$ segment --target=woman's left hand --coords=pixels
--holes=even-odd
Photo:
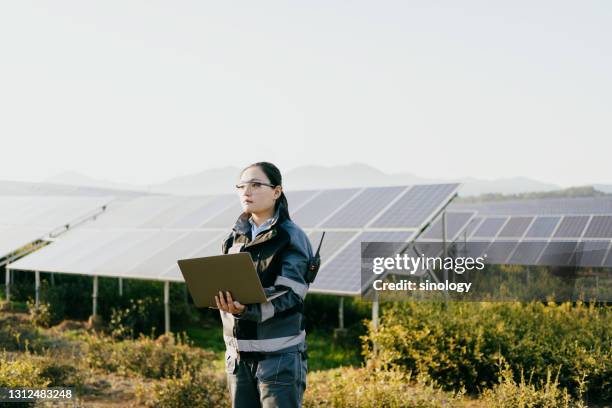
[[[215,296],[215,299],[217,306],[220,310],[234,314],[239,314],[243,312],[246,306],[238,302],[233,300],[229,291],[225,291],[227,299],[223,296],[223,292],[220,291],[218,296]]]

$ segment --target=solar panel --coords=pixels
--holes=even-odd
[[[208,242],[218,236],[218,232],[212,231],[192,231],[187,233],[160,250],[154,253],[149,257],[144,259],[125,273],[131,276],[139,276],[146,277],[156,273],[161,270],[167,270],[176,264],[177,260],[191,257],[192,253],[200,248],[203,242]]]
[[[456,212],[446,211],[446,237],[447,241],[451,241],[455,240],[460,232],[465,230],[465,229],[475,213],[473,212]],[[442,215],[440,215],[437,220],[422,233],[419,239],[443,240],[442,221]]]
[[[592,219],[584,235],[585,237],[592,238],[612,238],[612,216],[608,215],[604,216],[596,216],[598,215],[592,217]]]
[[[514,238],[519,242],[507,261],[512,264],[562,266],[582,266],[587,267],[600,266],[607,262],[609,249],[612,239],[612,198],[608,197],[599,198],[561,199],[545,199],[454,205],[448,207],[454,209],[471,209],[478,212],[480,218],[484,219],[473,234],[472,239],[479,237],[493,239],[494,243],[488,250],[495,250],[498,242]],[[503,249],[498,249],[499,257],[503,257]],[[504,218],[509,220],[500,227]],[[499,248],[503,248],[506,244],[499,244]]]
[[[376,228],[419,228],[434,215],[453,197],[458,188],[458,184],[439,184],[435,185],[417,185],[408,190],[393,204],[378,217],[368,226]]]
[[[328,262],[322,265],[316,280],[311,286],[314,292],[342,292],[348,294],[357,294],[361,293],[361,242],[406,242],[416,234],[410,231],[367,231],[360,234],[354,239],[342,250],[338,253]]]
[[[513,250],[514,250],[519,243],[516,241],[495,241],[485,250],[485,263],[498,264],[505,264]]]
[[[603,266],[606,267],[612,267],[612,249],[608,250],[608,253],[604,261]]]
[[[460,253],[467,257],[477,258],[483,256],[485,252],[490,245],[490,242],[486,241],[472,241],[470,240],[466,242],[459,241],[455,244],[459,249]]]
[[[134,197],[149,194],[145,192],[132,190],[114,189],[54,184],[33,182],[0,180],[0,196],[36,196],[40,197],[57,196],[71,196],[75,197],[98,196],[111,196],[125,198]]]
[[[182,200],[175,205],[169,208],[142,224],[141,227],[148,228],[159,228],[171,226],[178,221],[181,220],[203,206],[210,201],[210,198],[196,197],[198,198],[186,198]],[[188,226],[188,228],[192,228],[193,224]]]
[[[11,226],[19,226],[42,227],[46,228],[50,231],[64,225],[80,219],[84,216],[100,211],[102,207],[112,201],[112,197],[50,197],[44,196],[22,197],[3,196],[0,217],[0,225]]]
[[[568,266],[577,244],[575,241],[550,241],[539,258],[538,264],[543,265]]]
[[[143,196],[130,201],[103,214],[96,220],[95,228],[109,227],[130,228],[141,226],[144,223],[177,204],[181,199],[180,197],[164,196]]]
[[[576,251],[577,265],[587,267],[596,267],[601,266],[610,245],[610,241],[596,240],[584,240],[586,241],[579,242]]]
[[[291,214],[301,207],[306,202],[320,191],[314,190],[305,190],[301,191],[284,191],[289,206],[289,210],[290,214]]]
[[[211,238],[207,237],[201,241],[199,247],[194,251],[190,253],[178,256],[176,259],[198,258],[199,257],[212,256],[221,254],[222,240],[227,235],[225,232],[221,233],[215,231]],[[176,260],[173,265],[166,270],[160,269],[162,271],[158,278],[162,280],[183,281],[182,273],[181,273]]]
[[[0,215],[0,259],[17,250],[40,239],[49,239],[50,235],[65,231],[65,227],[101,212],[103,206],[112,201],[112,197],[65,197],[31,196],[23,197],[3,196]]]
[[[49,232],[47,229],[41,228],[22,226],[0,226],[0,258],[8,255],[26,245],[44,237]]]
[[[231,229],[234,225],[238,218],[243,212],[240,202],[238,198],[234,198],[234,202],[230,204],[230,206],[217,215],[211,219],[203,223],[202,226],[204,228],[218,228]]]
[[[40,207],[34,208],[34,211],[28,214],[27,220],[25,220],[25,225],[39,225],[54,228],[58,226],[55,220],[59,218],[66,218],[66,216],[74,219],[78,218],[80,214],[77,214],[70,217],[73,213],[77,212],[78,213],[81,206],[74,203],[71,204],[69,199],[64,198],[57,201],[53,207],[46,208]]]
[[[196,252],[191,255],[191,257],[201,257],[218,255],[222,254],[222,246],[223,240],[228,234],[224,232],[219,236],[217,237],[217,241],[213,241],[201,246]]]
[[[561,217],[541,216],[536,218],[527,232],[525,236],[527,238],[546,238],[551,237],[553,232],[555,229],[561,218]]]
[[[49,199],[44,199],[37,203],[33,200],[28,199],[22,200],[20,206],[9,213],[6,213],[1,221],[2,224],[9,225],[14,225],[25,226],[29,225],[28,220],[45,211],[50,207],[58,205],[58,198],[54,199],[48,198]]]
[[[491,237],[495,237],[506,221],[507,217],[491,217],[485,219],[475,231],[472,237],[476,238]]]
[[[557,238],[580,238],[589,219],[589,216],[565,216],[561,221],[554,235]]]
[[[543,241],[523,241],[518,244],[511,257],[508,261],[509,264],[520,265],[535,265],[538,258],[545,247],[546,247],[547,243]]]
[[[9,265],[10,269],[33,270],[101,276],[183,281],[175,261],[182,257],[198,257],[220,254],[221,243],[242,211],[238,197],[229,194],[215,197],[150,196],[134,198],[127,202],[110,203],[106,213],[98,216],[96,221],[64,234],[50,245]],[[310,287],[315,293],[360,294],[360,241],[409,241],[438,214],[455,194],[458,184],[428,186],[398,186],[374,188],[287,192],[293,220],[307,232],[315,250],[323,229],[327,233],[321,250],[322,266],[317,281]],[[448,229],[454,232],[467,215],[449,216]],[[392,214],[399,215],[398,223],[389,228],[403,228],[405,231],[381,230]],[[23,205],[1,202],[0,208],[24,209]],[[370,221],[379,216],[380,225]],[[35,216],[42,220],[44,212]],[[23,213],[35,213],[29,210]]]
[[[348,201],[359,189],[354,188],[348,189],[325,190],[309,201],[302,207],[292,214],[292,218],[297,224],[303,228],[311,228],[322,222],[323,220]]]
[[[111,260],[154,235],[156,231],[146,230],[133,230],[105,231],[103,230],[96,236],[83,241],[83,245],[73,249],[72,254],[68,260],[63,262],[64,268],[75,273],[88,273],[103,264]]]
[[[515,216],[510,218],[499,233],[498,237],[517,238],[522,237],[526,230],[532,222],[533,217],[527,217]]]
[[[184,279],[180,270],[177,264],[171,266],[168,270],[162,273],[157,277],[159,280],[168,281],[180,282],[184,282]]]
[[[474,218],[473,218],[469,221],[464,229],[460,231],[460,236],[466,238],[472,236],[473,234],[484,220],[484,217],[475,216]]]
[[[236,204],[237,200],[236,196],[225,195],[213,198],[203,203],[191,212],[176,220],[171,222],[167,226],[167,228],[194,228],[199,227],[214,216],[231,205]],[[239,214],[235,216],[237,218]]]
[[[322,265],[324,265],[330,257],[352,238],[357,235],[358,231],[327,231],[325,234],[321,247],[320,253]],[[322,232],[311,232],[308,236],[314,251],[316,250],[321,238]]]
[[[124,277],[143,277],[129,274],[130,269],[146,258],[168,246],[186,232],[182,231],[158,230],[153,232],[151,236],[127,249],[117,254],[111,260],[91,269],[91,273],[95,275]],[[157,272],[147,278],[156,278]]]
[[[406,190],[406,186],[395,186],[393,187],[374,187],[368,188],[362,191],[343,208],[329,219],[323,223],[322,227],[343,228],[357,228],[365,225],[397,196],[401,193]]]
[[[564,215],[597,214],[612,214],[612,197],[608,196],[604,197],[548,198],[537,199],[515,200],[478,203],[455,203],[450,206],[448,210],[475,210],[481,215]]]
[[[84,229],[76,229],[61,235],[61,239],[46,246],[10,264],[10,266],[16,269],[22,268],[31,270],[48,271],[54,272],[56,265],[60,264],[71,258],[74,248],[81,246],[89,240],[99,234],[99,231],[88,230]]]

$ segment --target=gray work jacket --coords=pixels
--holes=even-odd
[[[248,353],[275,353],[293,351],[304,351],[306,347],[305,336],[304,301],[309,285],[305,279],[309,261],[313,256],[311,244],[305,232],[291,220],[279,218],[279,211],[277,210],[270,225],[261,231],[252,239],[248,213],[241,214],[230,233],[223,241],[222,250],[224,254],[235,252],[250,252],[259,277],[267,297],[278,295],[273,299],[265,303],[248,304],[243,312],[238,315],[220,311],[227,354],[231,356],[248,355]]]

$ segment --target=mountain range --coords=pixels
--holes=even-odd
[[[473,177],[449,179],[423,177],[410,173],[386,173],[364,163],[352,163],[347,165],[329,166],[302,166],[286,172],[283,182],[286,189],[294,190],[341,188],[439,183],[452,182],[461,183],[460,196],[466,197],[484,194],[512,194],[560,190],[561,186],[525,177],[500,178],[488,180]],[[241,168],[227,167],[207,169],[193,174],[171,178],[161,183],[151,184],[146,186],[123,184],[105,180],[96,179],[74,171],[66,171],[45,179],[41,182],[62,185],[85,186],[105,189],[138,191],[167,194],[190,195],[232,193]],[[612,185],[602,184],[594,184],[595,189],[612,194]]]

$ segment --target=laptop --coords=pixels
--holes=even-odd
[[[177,262],[196,307],[204,307],[217,308],[215,298],[221,290],[225,295],[225,291],[229,291],[233,299],[245,304],[267,302],[287,292],[287,290],[278,292],[271,296],[266,296],[252,259],[250,252],[240,252],[221,255],[177,260]]]

